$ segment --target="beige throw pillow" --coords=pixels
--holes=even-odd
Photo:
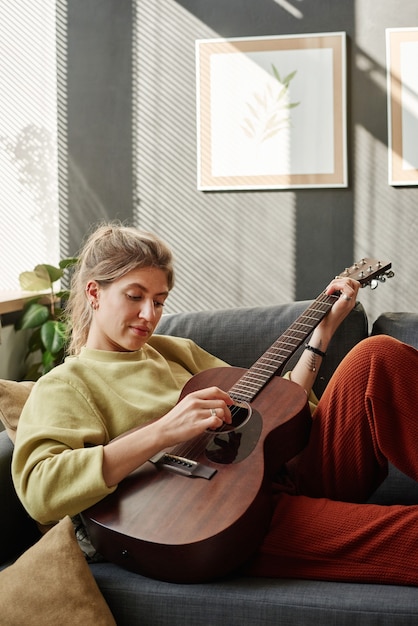
[[[19,382],[1,379],[0,382],[0,418],[11,440],[14,442],[19,418],[24,405],[34,384],[32,381],[25,381]]]
[[[71,518],[66,517],[55,526],[13,564],[0,572],[0,623],[4,626],[68,626],[90,624],[97,626],[116,626],[116,623],[104,599],[77,543]]]

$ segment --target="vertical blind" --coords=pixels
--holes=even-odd
[[[0,3],[0,222],[0,289],[19,289],[18,274],[40,263],[57,263],[59,255],[57,132],[57,71],[56,38],[56,11],[55,0],[45,0],[34,2],[30,0],[17,0]]]

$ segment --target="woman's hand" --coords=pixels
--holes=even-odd
[[[341,323],[351,311],[355,305],[358,291],[360,287],[360,283],[354,279],[348,278],[336,278],[330,282],[324,292],[328,295],[339,293],[340,295],[327,314],[318,325],[313,332],[308,344],[325,354],[329,343],[333,335]],[[323,358],[316,353],[305,350],[291,373],[291,379],[303,387],[308,395],[316,378]]]
[[[333,305],[331,309],[318,326],[316,336],[311,338],[320,341],[322,345],[321,350],[325,351],[332,336],[340,324],[355,306],[357,296],[360,286],[359,282],[350,278],[336,278],[330,282],[325,291],[328,296],[337,293],[341,293],[338,299]]]
[[[103,477],[106,484],[111,487],[117,484],[130,473],[160,451],[193,438],[210,429],[218,429],[224,422],[231,424],[232,418],[229,407],[234,402],[227,393],[216,387],[193,392],[184,397],[179,403],[164,416],[151,423],[127,433],[113,440],[103,448]]]
[[[230,424],[232,419],[229,407],[234,402],[226,392],[216,387],[212,387],[193,392],[184,397],[178,404],[156,423],[162,430],[163,447],[171,446],[188,440],[202,433],[207,430],[220,428],[224,422]]]

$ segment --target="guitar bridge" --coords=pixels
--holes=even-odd
[[[189,459],[168,453],[162,452],[149,459],[154,465],[162,469],[168,470],[186,477],[197,478],[202,478],[210,480],[217,471],[216,469],[210,467]]]

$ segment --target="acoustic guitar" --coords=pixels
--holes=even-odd
[[[248,370],[234,367],[214,368],[193,376],[182,391],[181,398],[193,391],[215,385],[229,392],[235,403],[232,408],[233,422],[217,431],[211,431],[157,455],[121,482],[117,490],[84,512],[83,519],[94,546],[106,559],[132,571],[161,580],[182,583],[201,582],[224,576],[244,563],[259,547],[268,529],[272,513],[272,482],[284,463],[295,456],[306,444],[309,436],[311,420],[305,392],[300,386],[277,375],[292,355],[332,307],[339,294],[328,295],[323,292]],[[392,275],[390,263],[382,263],[372,259],[364,259],[344,271],[341,276],[354,278],[362,284],[372,286]]]

